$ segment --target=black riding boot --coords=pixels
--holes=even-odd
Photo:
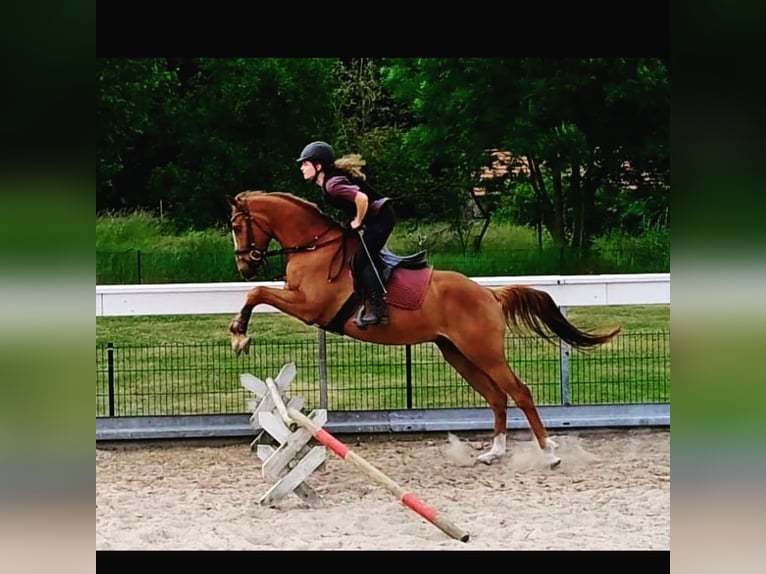
[[[378,325],[382,326],[388,324],[388,310],[384,298],[382,286],[378,280],[373,268],[368,265],[362,274],[363,283],[370,302],[369,308],[367,308],[365,313],[357,318],[356,323],[357,327],[364,328],[369,325]]]

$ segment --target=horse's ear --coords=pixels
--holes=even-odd
[[[237,202],[236,198],[230,195],[225,195],[226,199],[231,206],[235,207],[237,206]]]

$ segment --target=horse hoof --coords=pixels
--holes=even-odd
[[[550,465],[550,469],[553,470],[557,468],[561,463],[561,459],[557,458],[551,462]]]
[[[239,356],[243,353],[248,356],[249,352],[251,339],[249,336],[236,335],[232,335],[232,339],[231,343],[232,349],[237,356]]]
[[[477,461],[481,462],[487,465],[490,465],[500,459],[494,453],[486,453],[481,455],[477,456]]]

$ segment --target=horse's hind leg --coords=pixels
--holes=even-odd
[[[493,379],[499,387],[510,395],[518,407],[522,409],[538,442],[539,446],[546,454],[551,468],[556,468],[562,460],[554,452],[558,445],[549,436],[541,420],[528,386],[522,382],[505,362],[493,372]]]
[[[477,460],[486,464],[491,464],[504,456],[506,451],[507,394],[501,390],[480,370],[459,351],[452,342],[445,338],[440,338],[435,341],[446,361],[478,392],[485,398],[494,414],[493,443],[489,451],[478,456]]]
[[[504,394],[510,395],[514,402],[523,412],[540,447],[547,455],[551,468],[555,468],[561,461],[553,452],[558,445],[549,437],[540,417],[529,389],[508,366],[502,346],[502,342],[498,343],[492,340],[487,340],[481,345],[467,345],[458,334],[454,343],[459,353],[465,356],[465,360],[470,363],[492,382],[492,386],[497,388]],[[505,419],[502,427],[505,429]],[[495,413],[497,422],[497,411]],[[465,351],[470,348],[470,352]]]

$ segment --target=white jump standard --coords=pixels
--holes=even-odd
[[[295,398],[286,405],[281,394],[295,375],[295,367],[292,362],[283,367],[275,381],[269,378],[264,382],[250,375],[242,375],[241,380],[244,386],[262,398],[254,413],[258,412],[259,426],[273,436],[280,435],[283,439],[278,449],[258,447],[258,457],[264,460],[263,473],[266,478],[279,480],[261,500],[261,504],[271,504],[293,490],[306,500],[305,490],[309,490],[310,495],[317,496],[303,481],[324,461],[324,448],[318,446],[311,449],[305,457],[285,473],[286,468],[292,457],[305,447],[307,441],[312,437],[343,459],[349,461],[371,478],[386,488],[405,505],[436,526],[452,538],[465,542],[469,541],[469,534],[460,529],[414,494],[407,491],[321,427],[326,421],[326,410],[313,411],[309,417],[296,408]],[[274,423],[278,418],[260,406],[268,400],[266,407],[278,411],[281,424]],[[289,427],[296,423],[299,429],[291,433]]]
[[[266,506],[275,505],[292,491],[301,498],[310,506],[316,508],[322,505],[321,499],[305,481],[325,460],[326,452],[324,446],[315,446],[311,449],[306,445],[312,438],[311,432],[303,428],[292,430],[287,427],[280,416],[273,413],[277,408],[268,389],[267,383],[278,388],[284,392],[295,375],[294,364],[288,364],[281,370],[275,383],[268,379],[266,383],[251,375],[245,373],[239,377],[243,387],[252,392],[258,397],[250,419],[251,426],[271,436],[280,446],[276,449],[268,444],[257,444],[257,456],[262,462],[262,476],[274,484],[259,500],[260,504]],[[310,419],[321,425],[325,423],[327,415],[324,409],[311,412]],[[302,397],[295,397],[288,402],[291,408],[299,409],[303,403]],[[261,434],[251,443],[251,447],[261,439]]]

